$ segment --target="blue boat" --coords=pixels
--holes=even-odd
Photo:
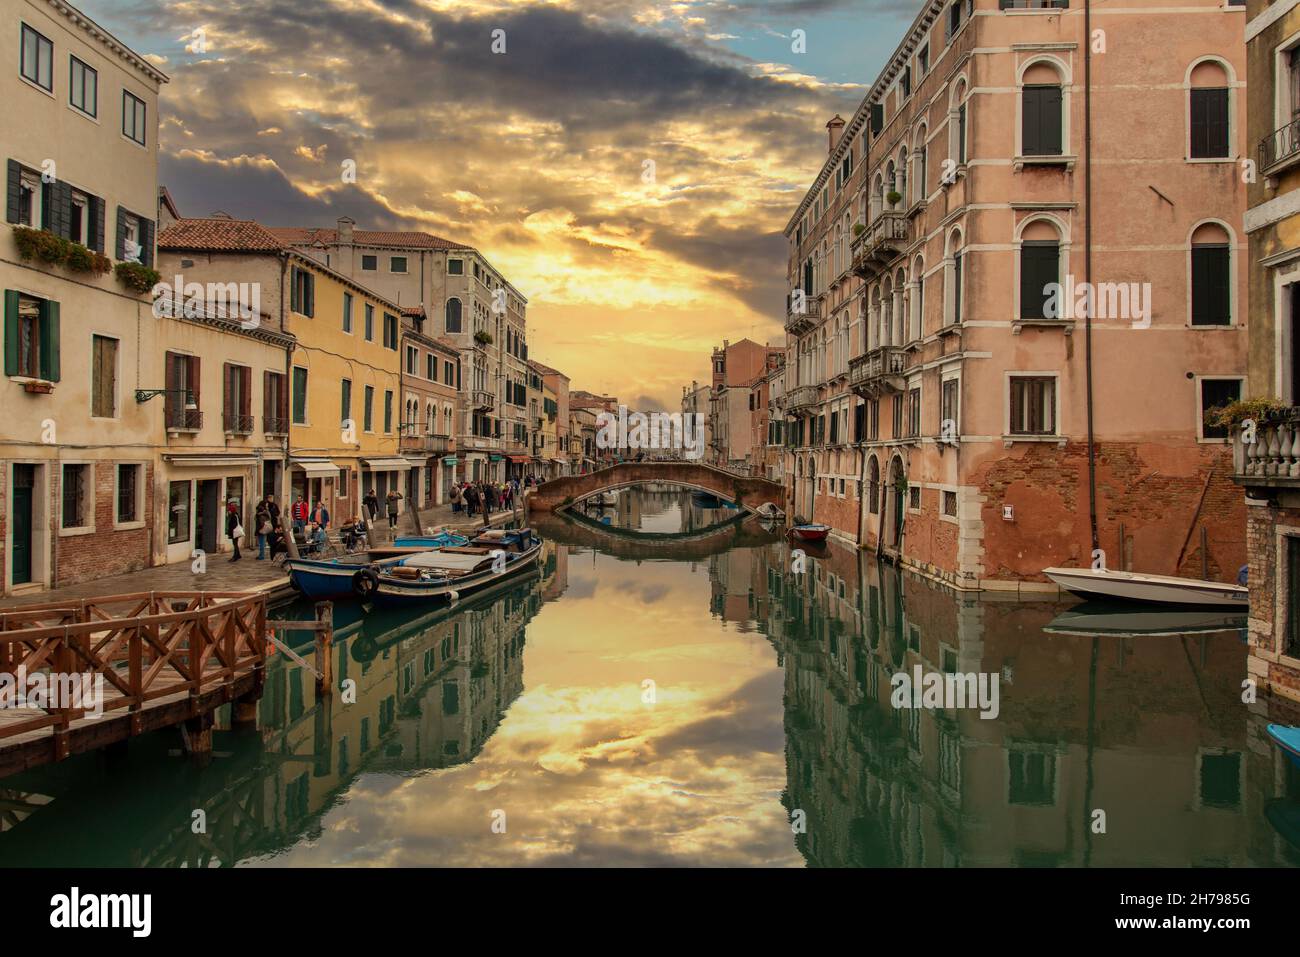
[[[1296,766],[1300,768],[1300,728],[1273,724],[1268,724],[1267,732],[1274,742],[1290,759]]]
[[[369,566],[358,571],[357,593],[381,606],[404,604],[438,605],[451,603],[535,567],[542,550],[542,541],[530,528],[486,531],[465,545],[452,545],[407,556],[381,567]]]
[[[307,597],[315,599],[334,599],[357,595],[356,581],[360,569],[372,567],[387,567],[413,555],[443,547],[468,545],[469,539],[465,536],[443,531],[436,535],[399,537],[391,546],[377,547],[355,553],[324,559],[286,559],[284,566],[289,573],[292,584]]]

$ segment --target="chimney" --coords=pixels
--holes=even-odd
[[[844,119],[837,113],[826,125],[828,132],[828,152],[833,152],[837,145],[839,139],[846,124]]]
[[[355,221],[349,217],[344,216],[337,220],[337,238],[340,245],[351,245],[353,241],[353,228]]]

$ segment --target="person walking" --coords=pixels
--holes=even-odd
[[[398,512],[398,503],[403,499],[403,495],[395,489],[391,489],[386,496],[387,510],[390,529],[395,529],[397,524]]]
[[[235,562],[241,560],[240,545],[240,540],[245,533],[240,520],[236,501],[232,500],[228,503],[225,526],[226,532],[233,545],[233,555],[230,561]]]
[[[453,514],[459,513],[461,509],[462,494],[459,485],[453,485],[451,492],[450,499]]]
[[[327,509],[322,501],[318,501],[315,508],[312,513],[312,521],[323,529],[328,529],[330,516]]]
[[[379,502],[374,489],[372,487],[363,499],[363,505],[366,513],[363,517],[369,524],[373,524],[378,517],[379,511]]]
[[[274,495],[270,494],[265,496],[265,502],[273,527],[279,527],[281,518],[281,510],[277,503]]]
[[[268,539],[273,530],[273,524],[267,501],[265,498],[257,507],[254,518],[258,548],[257,561],[265,560],[265,556]]]
[[[301,531],[305,528],[309,514],[309,507],[302,495],[298,495],[295,502],[291,505],[291,515],[293,523],[293,529],[296,531]]]

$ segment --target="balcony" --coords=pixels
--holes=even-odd
[[[785,394],[783,403],[784,411],[793,413],[799,410],[815,406],[819,404],[818,388],[810,385],[797,387]]]
[[[471,393],[471,404],[473,409],[477,411],[484,411],[494,409],[496,403],[495,396],[490,392],[482,390],[473,390]]]
[[[408,434],[401,437],[400,449],[404,451],[423,452],[435,454],[443,454],[451,451],[452,442],[450,435],[436,434]]]
[[[787,316],[785,324],[786,331],[795,335],[799,335],[812,329],[821,318],[820,297],[806,296],[803,302],[803,311],[796,313],[793,309],[793,301],[787,305]]]
[[[1254,426],[1254,442],[1244,442],[1242,426],[1235,427],[1231,433],[1233,461],[1233,479],[1237,484],[1251,488],[1267,488],[1300,489],[1300,408],[1290,408],[1271,421],[1260,421]]]
[[[181,406],[167,410],[165,416],[167,432],[197,432],[202,429],[203,415],[201,411],[196,409],[186,409]]]
[[[263,416],[263,430],[266,435],[287,435],[289,431],[289,423],[287,418],[270,416]]]
[[[909,242],[909,221],[906,213],[898,210],[881,212],[862,233],[855,237],[851,245],[852,269],[854,273],[866,279],[870,279],[884,271],[889,264],[906,250]]]
[[[902,393],[905,389],[904,376],[910,364],[911,354],[896,346],[881,346],[851,360],[849,371],[849,386],[855,393],[872,398],[888,393]]]
[[[228,413],[223,413],[223,425],[225,433],[229,435],[249,435],[253,432],[255,419],[252,415],[248,415]]]
[[[1266,136],[1259,144],[1259,170],[1267,177],[1275,176],[1300,161],[1300,116],[1295,116],[1290,122]]]
[[[502,439],[498,436],[481,436],[469,435],[461,437],[461,445],[466,448],[472,450],[500,450],[502,445]]]

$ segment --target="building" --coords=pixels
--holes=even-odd
[[[532,425],[532,471],[535,476],[543,479],[552,478],[562,474],[560,467],[563,463],[562,452],[559,442],[558,397],[554,387],[547,382],[547,375],[542,371],[547,368],[535,362],[529,361],[529,414]]]
[[[166,504],[158,499],[155,455],[162,438],[161,412],[140,392],[164,387],[149,294],[154,282],[158,96],[167,76],[64,0],[6,3],[0,17],[3,52],[0,56],[5,117],[1,137],[7,177],[6,217],[0,244],[0,280],[4,293],[4,377],[0,384],[5,420],[0,433],[0,594],[72,584],[149,566],[155,530]]]
[[[701,384],[693,379],[690,387],[683,386],[683,394],[681,402],[681,412],[683,416],[683,427],[686,428],[688,423],[700,420],[704,422],[704,452],[703,461],[712,463],[712,453],[714,449],[713,420],[711,412],[711,401],[712,389],[709,384]]]
[[[585,474],[595,470],[598,466],[597,452],[603,451],[596,447],[597,419],[600,410],[584,405],[571,406],[569,426],[569,474],[574,475]]]
[[[1201,0],[1186,8],[1141,2],[1132,16],[1109,19],[1102,39],[1084,33],[1084,11],[1076,6],[934,0],[923,5],[851,120],[832,119],[821,172],[789,220],[786,383],[784,389],[791,509],[907,566],[963,588],[1047,588],[1041,569],[1104,562],[1111,568],[1232,580],[1244,557],[1243,509],[1232,492],[1226,430],[1205,425],[1204,412],[1240,396],[1246,368],[1246,278],[1241,241],[1245,196],[1239,161],[1246,154],[1242,7]],[[1147,56],[1157,37],[1162,56]]]
[[[402,309],[402,362],[403,416],[399,449],[413,466],[408,474],[407,499],[422,508],[449,502],[457,462],[455,433],[460,411],[460,350],[456,344],[444,338],[429,336],[424,330],[429,325],[422,307],[416,306]]]
[[[1248,274],[1250,306],[1249,396],[1255,400],[1237,417],[1251,419],[1233,429],[1234,477],[1245,490],[1248,550],[1250,676],[1273,697],[1257,709],[1251,732],[1260,739],[1260,753],[1274,756],[1275,750],[1262,735],[1267,720],[1289,725],[1300,723],[1300,499],[1300,473],[1295,452],[1300,394],[1300,133],[1300,11],[1289,3],[1252,0],[1248,8],[1247,38],[1249,143],[1257,149],[1255,179],[1249,186],[1245,225],[1249,241]]]
[[[555,447],[557,451],[554,457],[554,476],[570,474],[569,411],[570,378],[561,372],[534,360],[530,360],[530,366],[542,375],[544,389],[552,392],[556,404],[555,425]]]
[[[712,378],[708,409],[709,423],[706,462],[736,471],[749,473],[755,468],[756,447],[753,440],[753,402],[752,389],[759,379],[766,376],[770,366],[782,349],[760,344],[749,339],[743,339],[733,344],[728,339],[711,353]]]
[[[284,367],[286,390],[266,402],[278,421],[287,409],[289,424],[285,475],[265,462],[262,489],[279,488],[282,502],[324,502],[336,524],[361,510],[361,499],[373,489],[381,503],[393,488],[405,497],[399,512],[418,494],[411,462],[400,453],[399,428],[402,422],[401,307],[295,249],[255,222],[219,218],[177,220],[159,236],[159,247],[187,283],[248,284],[294,344]]]
[[[461,397],[455,434],[458,449],[454,480],[503,480],[506,475],[506,454],[526,455],[529,444],[526,426],[526,300],[477,249],[426,233],[357,230],[353,219],[339,219],[335,229],[299,228],[272,230],[281,241],[405,308],[421,307],[428,318],[423,334],[455,343],[461,356]]]

